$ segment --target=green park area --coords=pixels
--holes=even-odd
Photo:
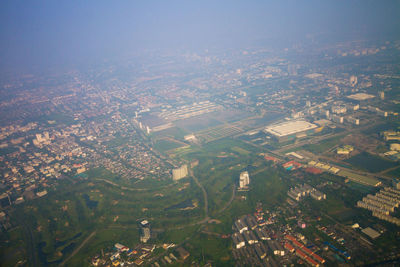
[[[91,256],[101,253],[101,249],[107,249],[117,242],[133,248],[139,241],[138,222],[144,218],[149,220],[156,235],[154,242],[158,244],[186,242],[186,247],[194,259],[201,261],[203,255],[211,255],[212,259],[223,264],[230,264],[230,239],[217,238],[201,232],[207,230],[221,234],[230,234],[232,221],[237,217],[252,211],[256,202],[263,201],[269,205],[277,205],[284,198],[287,186],[278,173],[269,169],[262,157],[258,156],[259,149],[242,142],[228,138],[208,143],[201,147],[197,146],[178,149],[175,155],[178,159],[186,161],[199,160],[199,165],[194,168],[194,173],[207,192],[209,217],[215,218],[217,223],[208,224],[204,222],[204,197],[201,190],[191,177],[185,178],[178,182],[159,182],[151,180],[136,183],[120,178],[103,168],[92,169],[86,172],[86,176],[60,180],[63,190],[51,191],[44,197],[28,201],[18,206],[10,213],[10,217],[22,225],[8,232],[7,245],[2,245],[0,256],[2,261],[15,265],[19,260],[35,258],[38,265],[56,266],[68,259],[68,265],[78,266],[87,265]],[[237,192],[235,188],[239,174],[244,170],[248,170],[252,178],[252,187],[250,192]],[[27,254],[27,245],[32,246],[36,252],[31,255]],[[245,201],[242,197],[246,197],[250,201]],[[201,250],[206,245],[208,249]]]
[[[153,132],[150,135],[150,137],[155,140],[162,139],[166,137],[167,137],[179,140],[184,140],[184,136],[190,133],[186,131],[181,128],[176,127],[172,127],[161,131]]]
[[[191,256],[186,262],[193,261],[206,264],[205,259],[211,260],[218,266],[232,266],[231,254],[232,244],[228,236],[232,231],[232,223],[242,215],[253,213],[257,203],[262,203],[264,209],[273,210],[286,202],[288,189],[301,182],[292,173],[270,165],[261,155],[262,149],[239,140],[227,138],[203,144],[177,148],[170,153],[176,161],[189,163],[198,160],[198,165],[192,168],[194,175],[206,192],[208,208],[207,214],[211,221],[205,221],[205,198],[202,190],[192,177],[186,177],[177,182],[169,181],[158,181],[148,178],[139,182],[121,178],[102,168],[90,169],[84,177],[77,177],[61,180],[63,190],[51,191],[46,196],[26,202],[16,207],[10,215],[20,226],[7,233],[7,245],[0,245],[0,260],[14,266],[19,260],[36,258],[37,265],[56,266],[68,259],[68,266],[78,266],[87,265],[91,257],[112,246],[116,243],[121,243],[129,247],[135,247],[139,242],[138,222],[144,218],[150,221],[154,236],[150,242],[159,245],[166,243],[182,244]],[[331,175],[323,174],[319,176],[307,176],[302,182],[306,181],[314,186],[324,181],[343,185],[340,195],[333,189],[322,189],[327,195],[327,200],[318,202],[310,199],[299,205],[308,205],[312,216],[322,213],[344,223],[352,222],[359,212],[354,208],[355,202],[361,198],[363,194],[345,185],[343,180]],[[249,171],[251,183],[248,191],[237,191],[238,177],[242,171]],[[34,247],[35,255],[27,255],[28,246]]]
[[[377,156],[364,152],[361,153],[356,155],[345,161],[356,167],[362,170],[368,171],[374,173],[383,171],[387,169],[392,168],[397,166],[397,163],[384,159],[378,156]]]
[[[6,246],[8,254],[1,253],[1,258],[13,262],[18,258],[19,253],[24,253],[25,247],[21,241],[21,230],[27,231],[32,234],[32,246],[37,248],[37,262],[41,265],[58,265],[70,255],[90,234],[95,233],[86,244],[84,248],[72,258],[70,264],[84,265],[88,261],[88,257],[100,252],[100,250],[119,242],[131,247],[139,242],[138,220],[142,218],[151,218],[152,227],[163,232],[171,228],[194,223],[202,219],[203,211],[199,208],[186,210],[177,205],[187,200],[194,201],[202,205],[200,189],[191,183],[183,189],[178,186],[165,186],[157,189],[147,188],[138,189],[125,186],[119,186],[119,180],[112,176],[107,176],[108,172],[103,170],[88,171],[89,179],[75,180],[73,184],[66,180],[62,190],[51,192],[45,197],[26,202],[15,209],[10,216],[19,222],[24,222],[24,228],[11,231],[9,236],[10,244]],[[174,204],[178,207],[171,209]]]
[[[187,145],[182,143],[172,140],[174,139],[159,139],[161,140],[157,140],[154,146],[154,148],[161,152],[165,152],[184,146],[186,146]]]
[[[332,137],[334,138],[330,138],[316,144],[309,144],[305,145],[300,149],[304,149],[317,154],[323,153],[335,146],[339,144],[341,139],[343,138],[344,134],[343,135]]]

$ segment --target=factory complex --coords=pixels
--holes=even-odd
[[[317,125],[310,123],[304,120],[290,120],[292,121],[287,121],[280,123],[272,125],[266,127],[264,131],[269,134],[270,134],[280,142],[288,141],[296,138],[297,137],[301,137],[311,133],[318,127]]]

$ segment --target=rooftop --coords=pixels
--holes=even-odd
[[[373,239],[374,239],[380,236],[380,234],[378,232],[373,229],[369,227],[368,227],[364,229],[363,228],[362,232],[367,235]]]
[[[313,129],[318,127],[316,125],[303,120],[298,120],[294,121],[289,121],[269,126],[265,128],[265,131],[276,136],[281,137],[301,132]]]
[[[360,100],[358,101],[370,99],[375,97],[374,95],[363,93],[358,93],[351,95],[347,96],[347,98],[355,100]]]

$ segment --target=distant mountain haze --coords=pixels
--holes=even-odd
[[[145,49],[165,50],[176,49],[199,50],[228,47],[238,47],[275,41],[282,45],[308,37],[317,38],[322,36],[334,40],[353,38],[398,38],[400,34],[400,1],[369,1],[361,0],[339,1],[210,1],[105,1],[101,0],[83,1],[28,1],[2,0],[0,4],[0,67],[2,71],[23,69],[74,66],[90,61],[95,62],[110,58],[116,59],[139,53]]]

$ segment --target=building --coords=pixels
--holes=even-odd
[[[43,191],[38,192],[35,194],[39,197],[42,197],[46,195],[47,195],[47,190],[43,190]]]
[[[354,147],[349,145],[344,145],[346,146],[339,147],[336,149],[336,153],[342,155],[349,155],[354,149]]]
[[[345,119],[341,116],[335,115],[331,115],[331,120],[337,123],[343,124],[344,120]]]
[[[362,93],[358,93],[351,95],[347,96],[348,99],[359,101],[363,101],[368,100],[374,98],[375,98],[375,96],[370,94]]]
[[[396,190],[400,190],[400,180],[398,179],[393,179],[392,182],[393,188],[398,189]]]
[[[279,142],[283,142],[292,140],[296,138],[303,137],[314,132],[314,131],[318,126],[303,120],[291,120],[287,121],[266,127],[264,131],[269,134],[276,138]]]
[[[261,260],[265,258],[267,254],[266,255],[266,250],[263,245],[262,243],[257,243],[255,246],[255,250],[257,255]]]
[[[380,236],[379,232],[378,232],[373,229],[369,227],[365,228],[361,231],[372,239],[375,239]]]
[[[180,247],[176,249],[180,256],[182,260],[184,260],[190,256],[190,253],[186,251],[183,247]]]
[[[179,168],[173,169],[172,174],[173,172],[173,180],[176,181],[181,179],[187,176],[188,174],[188,169],[186,164],[184,165],[183,165]]]
[[[194,134],[190,134],[185,136],[184,135],[184,140],[186,141],[193,142],[197,142],[197,139],[195,135]]]
[[[350,116],[346,118],[346,121],[353,124],[357,125],[361,124],[360,123],[359,119],[358,119]]]
[[[299,219],[298,223],[298,227],[302,228],[302,229],[306,228],[306,223],[304,221],[300,221]]]
[[[326,194],[323,193],[307,184],[302,184],[304,185],[299,185],[289,190],[287,194],[289,197],[297,201],[300,201],[303,197],[307,196],[311,196],[313,199],[318,200],[322,200],[326,199]]]
[[[150,224],[147,220],[144,220],[140,222],[140,228],[141,232],[140,237],[140,241],[144,243],[148,243],[147,242],[150,238],[151,237]]]
[[[239,233],[243,233],[243,232],[248,230],[248,227],[246,223],[240,219],[236,220],[234,224],[236,225],[235,226]]]
[[[239,182],[239,188],[242,189],[247,189],[250,182],[249,175],[247,171],[240,173]]]
[[[245,241],[243,237],[240,233],[235,233],[232,235],[232,239],[235,247],[237,249],[241,248],[245,246]]]
[[[339,114],[344,114],[348,111],[347,110],[346,106],[342,105],[334,105],[336,106],[332,106],[331,111],[332,109],[332,113]]]
[[[400,132],[394,131],[386,131],[382,133],[383,136],[385,141],[390,141],[394,140],[396,141],[400,141]]]
[[[376,107],[370,106],[368,106],[368,110],[377,114],[381,116],[386,117],[388,116],[388,112],[386,111],[384,111]]]
[[[350,84],[352,87],[356,87],[354,86],[356,85],[358,81],[357,76],[351,75],[349,81],[350,79]]]

